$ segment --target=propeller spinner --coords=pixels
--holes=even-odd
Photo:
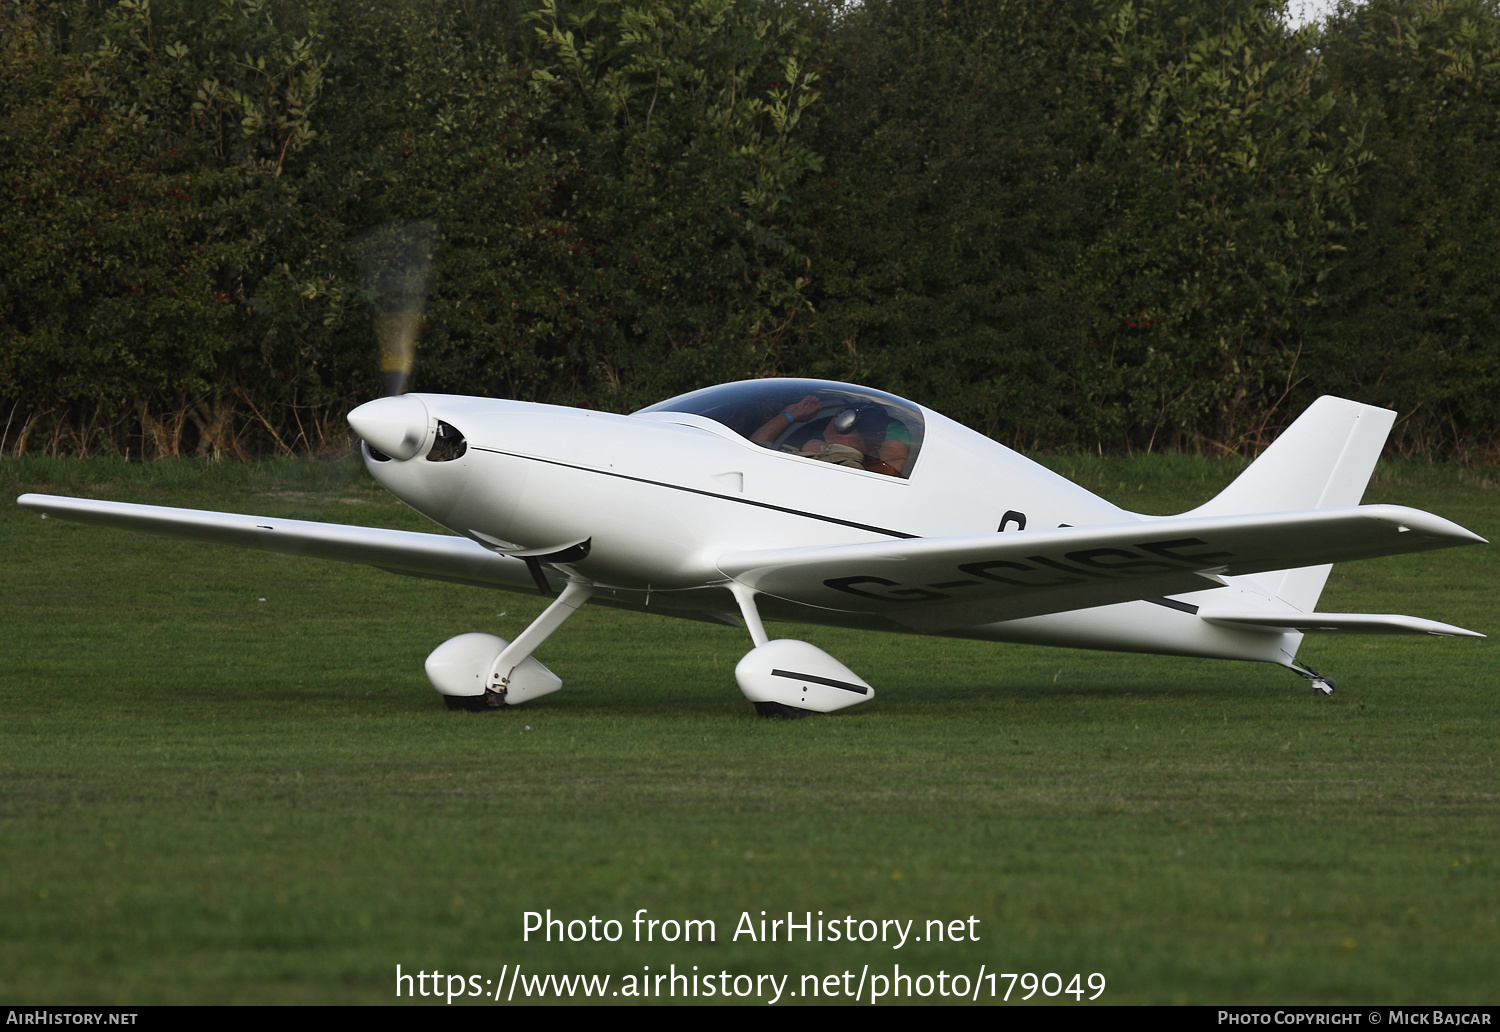
[[[352,428],[373,449],[392,458],[403,461],[418,455],[426,443],[430,432],[430,417],[425,405],[415,394],[380,398],[363,404],[348,413],[348,421]]]

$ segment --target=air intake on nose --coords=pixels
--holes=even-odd
[[[467,449],[467,443],[465,437],[457,428],[442,420],[437,422],[436,439],[426,458],[433,462],[442,462],[451,461],[464,455]]]
[[[361,440],[366,453],[370,459],[376,462],[387,462],[391,461],[391,457],[381,452],[370,444],[369,441]]]

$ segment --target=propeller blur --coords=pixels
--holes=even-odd
[[[803,641],[768,638],[763,620],[791,620],[895,632],[1268,662],[1295,670],[1327,695],[1335,682],[1295,661],[1304,633],[1317,632],[1482,636],[1459,627],[1404,615],[1314,612],[1332,563],[1483,542],[1482,538],[1440,517],[1402,506],[1359,504],[1395,413],[1331,397],[1320,398],[1220,496],[1182,516],[1158,518],[1132,514],[930,409],[869,388],[816,380],[770,379],[707,388],[625,415],[484,398],[398,393],[364,404],[349,415],[371,475],[396,496],[453,534],[425,534],[39,495],[22,495],[20,505],[57,517],[373,565],[393,572],[546,595],[553,603],[513,641],[475,631],[440,644],[425,664],[430,681],[455,709],[516,705],[560,688],[561,680],[532,656],[538,646],[585,602],[745,626],[753,645],[735,669],[742,692],[767,716],[828,712],[873,699],[875,689],[837,659]]]

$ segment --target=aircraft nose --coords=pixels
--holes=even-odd
[[[360,405],[348,414],[348,422],[358,435],[375,449],[395,459],[403,461],[415,457],[428,438],[430,418],[427,408],[416,395],[402,395],[382,398]]]

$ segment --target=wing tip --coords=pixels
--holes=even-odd
[[[56,503],[61,500],[59,496],[54,496],[36,493],[25,493],[16,498],[16,504],[24,509],[40,513],[44,516],[56,508]]]

